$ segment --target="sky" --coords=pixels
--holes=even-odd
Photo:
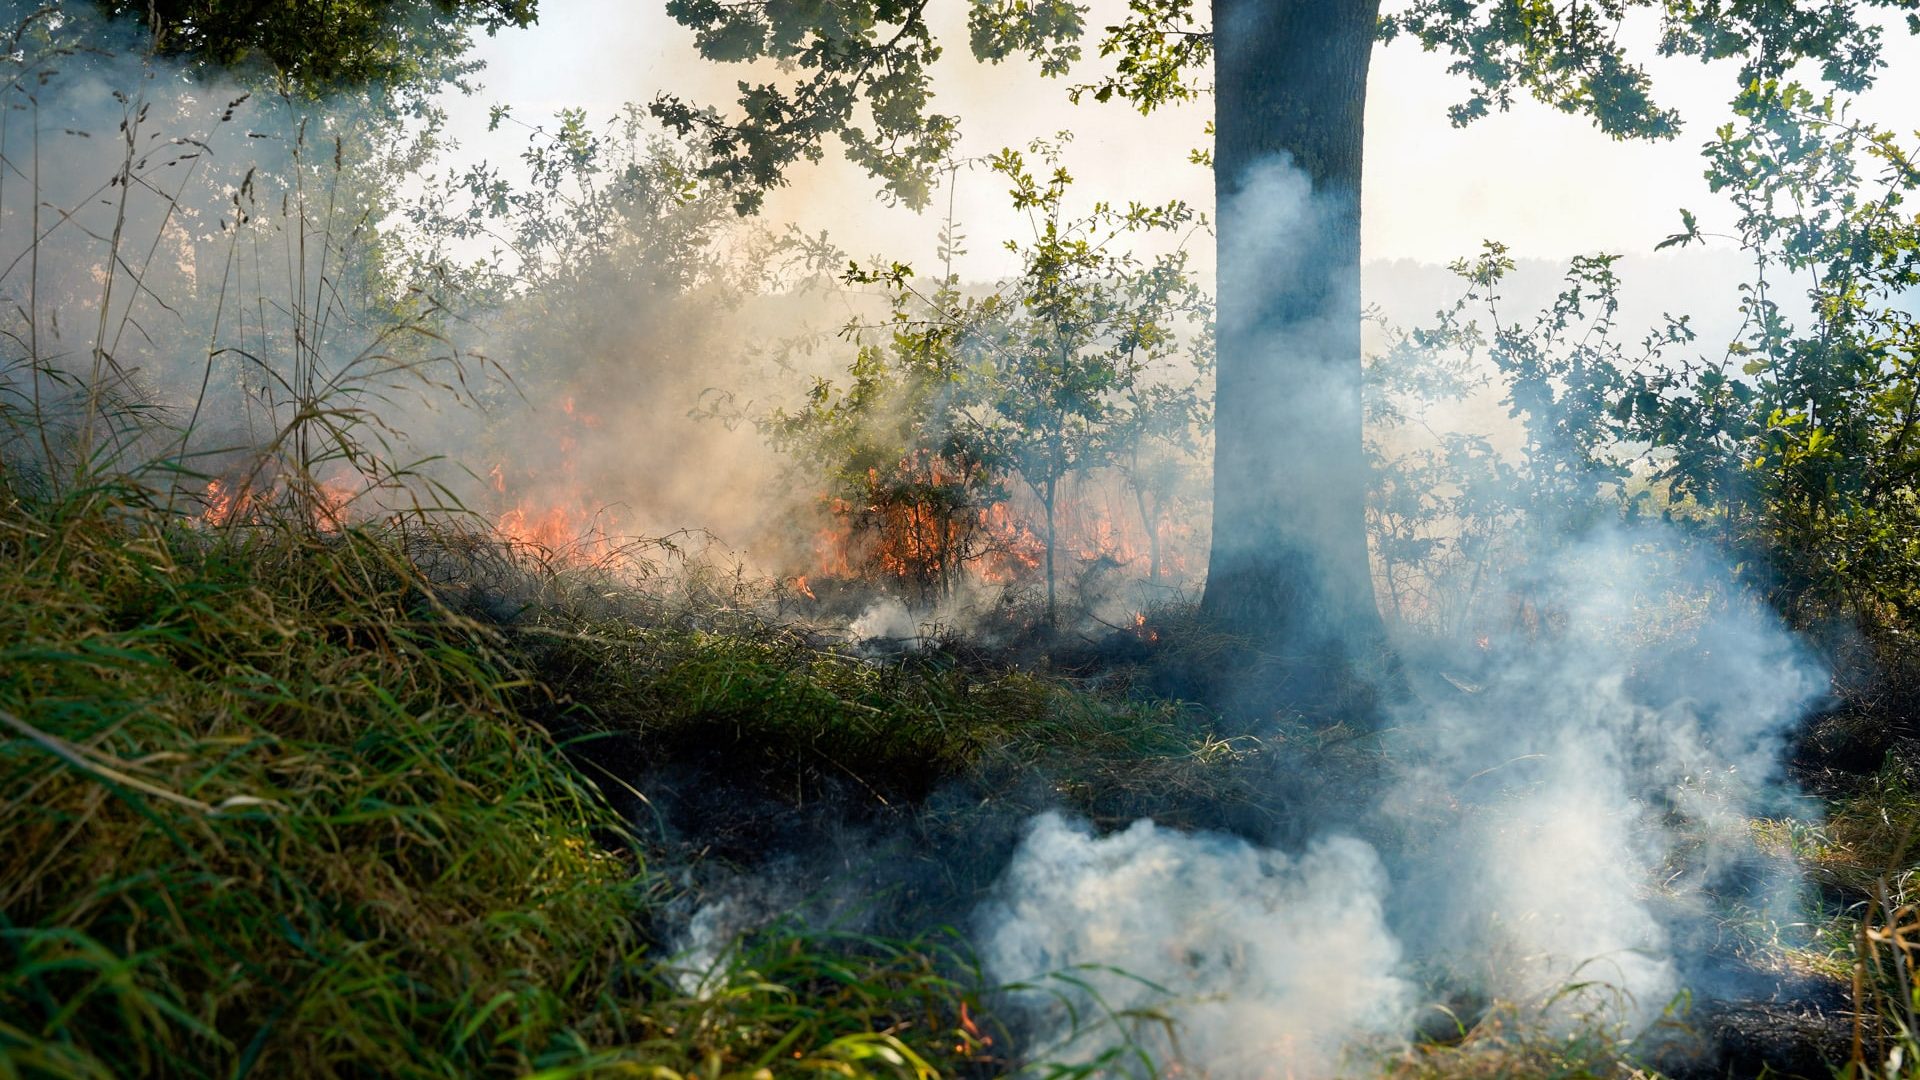
[[[1363,255],[1375,265],[1398,260],[1440,265],[1475,252],[1486,237],[1505,241],[1522,258],[1561,261],[1572,255],[1603,250],[1640,258],[1678,227],[1678,208],[1694,209],[1708,230],[1731,217],[1701,178],[1700,143],[1727,115],[1733,69],[1677,59],[1653,65],[1657,99],[1680,110],[1687,126],[1678,139],[1663,143],[1617,143],[1585,122],[1528,101],[1460,130],[1449,126],[1444,110],[1464,96],[1464,84],[1445,70],[1447,59],[1404,41],[1375,50],[1368,96]],[[667,89],[702,103],[730,104],[739,69],[698,60],[688,33],[650,0],[543,0],[539,25],[480,41],[484,88],[477,96],[449,98],[451,130],[469,156],[502,159],[516,153],[523,133],[486,133],[486,110],[496,102],[510,104],[519,119],[534,122],[565,106],[583,107],[597,120]],[[1143,117],[1123,105],[1069,104],[1061,82],[1045,80],[1026,62],[991,67],[973,62],[965,45],[966,0],[939,0],[932,10],[948,52],[936,69],[936,109],[962,117],[962,152],[979,155],[1068,129],[1075,136],[1066,158],[1086,197],[1156,201],[1178,196],[1210,210],[1211,174],[1187,161],[1187,150],[1205,144],[1208,101]],[[875,182],[833,154],[768,199],[766,216],[828,233],[852,255],[931,260],[939,217],[880,205]],[[999,245],[1017,226],[1004,206],[1004,183],[982,170],[961,175],[952,194],[955,212],[973,242],[959,269],[968,278],[992,278],[1010,265]],[[1907,131],[1920,120],[1920,46],[1898,28],[1888,33],[1890,66],[1860,111]],[[1689,258],[1717,266],[1726,260],[1711,253],[1662,256],[1651,261],[1683,287]],[[1095,0],[1089,26],[1112,22],[1123,3]]]

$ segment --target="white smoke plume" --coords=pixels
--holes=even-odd
[[[1411,652],[1419,700],[1397,710],[1382,738],[1383,775],[1350,823],[1294,852],[1221,837],[1173,833],[1145,821],[1101,838],[1050,815],[1036,819],[977,929],[989,973],[997,981],[1054,987],[1056,997],[1024,988],[1014,994],[1034,1026],[1037,1056],[1076,1062],[1143,1047],[1210,1076],[1334,1076],[1346,1063],[1411,1036],[1430,1006],[1499,1001],[1525,1008],[1546,1031],[1587,1025],[1628,1039],[1664,1016],[1683,991],[1712,996],[1713,968],[1699,943],[1711,936],[1715,903],[1730,902],[1781,914],[1798,898],[1792,870],[1760,856],[1746,822],[1781,809],[1795,795],[1780,769],[1787,736],[1826,693],[1827,674],[1759,599],[1741,594],[1728,570],[1663,524],[1597,526],[1536,507],[1490,571],[1471,646],[1423,644]],[[1090,1001],[1047,975],[1078,972],[1089,964],[1133,974],[1096,980],[1115,1008],[1160,1008],[1173,1022],[1171,1035],[1086,1024]],[[1302,180],[1277,167],[1256,174],[1262,219],[1275,237],[1299,234],[1288,218],[1318,215]],[[1327,808],[1299,806],[1301,820],[1328,820]]]
[[[1710,916],[1704,889],[1730,864],[1753,857],[1744,822],[1787,796],[1777,769],[1785,734],[1825,689],[1821,671],[1758,604],[1707,592],[1700,573],[1652,534],[1607,533],[1554,553],[1551,576],[1530,583],[1529,601],[1550,625],[1489,646],[1497,655],[1457,682],[1472,689],[1408,710],[1389,737],[1395,777],[1359,829],[1373,840],[1330,834],[1296,856],[1225,837],[1175,833],[1145,821],[1098,839],[1050,814],[1036,819],[979,925],[983,955],[994,979],[1062,988],[1045,977],[1086,965],[1110,966],[1144,981],[1106,976],[1097,981],[1113,1008],[1162,1008],[1177,1023],[1172,1037],[1147,1036],[1154,1050],[1218,1076],[1335,1076],[1344,1054],[1381,1046],[1383,1036],[1410,1034],[1422,999],[1421,973],[1442,970],[1449,986],[1489,999],[1537,1005],[1560,996],[1543,1023],[1594,1023],[1632,1034],[1658,1019],[1681,990],[1713,991],[1691,983],[1693,936]],[[1087,1002],[1079,1001],[1078,1023],[1043,993],[1016,994],[1039,1024],[1041,1047],[1079,1060],[1124,1046],[1122,1027],[1086,1030]],[[1756,904],[1791,902],[1794,882],[1787,875],[1759,884]],[[1653,625],[1678,612],[1683,626]]]
[[[1388,878],[1374,849],[1353,837],[1328,837],[1294,858],[1229,836],[1175,833],[1145,820],[1102,838],[1051,813],[1036,818],[1000,887],[1002,896],[983,911],[982,957],[991,973],[1007,981],[1027,984],[1012,999],[1049,1033],[1031,1052],[1038,1058],[1075,1065],[1108,1056],[1117,1073],[1145,1075],[1146,1064],[1127,1051],[1143,1051],[1155,1062],[1185,1061],[1214,1076],[1319,1075],[1337,1065],[1349,1036],[1397,1031],[1413,999],[1412,986],[1398,971],[1402,948],[1387,927],[1382,903]],[[1148,1013],[1164,1013],[1177,1026],[1164,1028]]]

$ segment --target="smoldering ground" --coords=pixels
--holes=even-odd
[[[1725,927],[1742,919],[1790,936],[1806,901],[1797,866],[1755,842],[1750,821],[1809,810],[1782,769],[1787,738],[1827,699],[1828,672],[1760,600],[1743,592],[1720,560],[1665,524],[1600,521],[1544,503],[1531,507],[1482,581],[1484,601],[1451,638],[1402,641],[1418,694],[1395,709],[1364,761],[1332,765],[1312,739],[1257,725],[1260,816],[1191,831],[1108,815],[1096,825],[1046,811],[1027,820],[1008,854],[985,856],[976,842],[958,862],[993,869],[956,875],[972,888],[992,879],[967,916],[981,962],[1034,1057],[1140,1076],[1169,1061],[1215,1076],[1332,1075],[1369,1070],[1411,1034],[1451,1017],[1465,1025],[1497,1002],[1546,1035],[1580,1031],[1678,1067],[1716,1068],[1711,1036],[1688,1028],[1693,1003],[1795,992],[1746,963]],[[972,787],[951,795],[999,824],[977,836],[1000,836],[1032,803]],[[855,872],[875,887],[895,878],[882,856]],[[801,880],[835,880],[826,860],[802,862]],[[810,916],[833,921],[849,910],[827,902]],[[1194,821],[1172,796],[1160,813]],[[969,903],[957,887],[944,909]]]
[[[1806,808],[1780,770],[1784,739],[1825,694],[1824,671],[1764,608],[1726,591],[1716,570],[1656,531],[1610,531],[1554,544],[1551,572],[1506,584],[1539,618],[1438,664],[1426,701],[1402,710],[1375,750],[1353,755],[1278,728],[1237,766],[1249,781],[1234,797],[1163,790],[1100,811],[1099,823],[1038,808],[1060,799],[1044,773],[954,784],[916,811],[873,811],[851,832],[813,825],[747,847],[786,853],[705,878],[701,891],[719,905],[680,941],[711,960],[716,922],[741,930],[767,918],[800,917],[821,926],[890,931],[961,919],[1024,1055],[1134,1074],[1174,1062],[1215,1076],[1340,1075],[1368,1071],[1418,1029],[1434,1033],[1503,1002],[1526,1030],[1590,1033],[1676,1066],[1713,1060],[1713,1003],[1800,993],[1749,963],[1732,921],[1787,927],[1802,918],[1803,886],[1793,861],[1756,843],[1749,820]],[[764,821],[792,812],[766,804]]]

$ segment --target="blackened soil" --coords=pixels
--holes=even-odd
[[[1688,1032],[1678,1044],[1656,1058],[1664,1075],[1674,1080],[1743,1080],[1765,1077],[1775,1080],[1830,1080],[1848,1060],[1851,1052],[1852,1021],[1842,986],[1800,987],[1812,996],[1776,1001],[1705,1001],[1696,1006],[1686,1024]]]
[[[1375,790],[1348,760],[1270,759],[1251,788],[1262,792],[1261,804],[1237,803],[1107,778],[1096,790],[1075,792],[1037,772],[979,775],[916,786],[855,775],[830,760],[761,760],[746,746],[723,739],[650,744],[618,735],[571,744],[570,752],[626,816],[656,865],[674,868],[684,889],[720,897],[746,880],[780,880],[763,906],[812,922],[906,937],[943,924],[963,928],[1004,871],[1033,812],[1067,803],[1105,829],[1148,815],[1172,827],[1213,829],[1294,848],[1338,820],[1347,829],[1366,818],[1365,792]],[[1829,1080],[1851,1055],[1853,1024],[1846,987],[1819,979],[1762,972],[1725,957],[1684,975],[1701,993],[1689,1012],[1649,1042],[1647,1059],[1672,1080],[1727,1080],[1752,1077]],[[1890,742],[1881,729],[1848,717],[1830,717],[1811,728],[1797,749],[1795,767],[1815,792],[1837,788],[1884,761]],[[1143,662],[1152,648],[1132,633],[1119,633],[1079,650],[1057,648],[1046,666],[1087,679]],[[1001,657],[960,657],[986,668]],[[1302,815],[1299,807],[1322,807],[1318,817]]]

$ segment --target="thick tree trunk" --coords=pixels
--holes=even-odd
[[[1365,93],[1379,0],[1213,0],[1216,58],[1216,184],[1219,249],[1218,351],[1213,536],[1203,611],[1216,625],[1254,640],[1281,668],[1261,678],[1272,704],[1317,704],[1386,669],[1383,627],[1374,598],[1364,519],[1366,476],[1361,427],[1360,197]]]

